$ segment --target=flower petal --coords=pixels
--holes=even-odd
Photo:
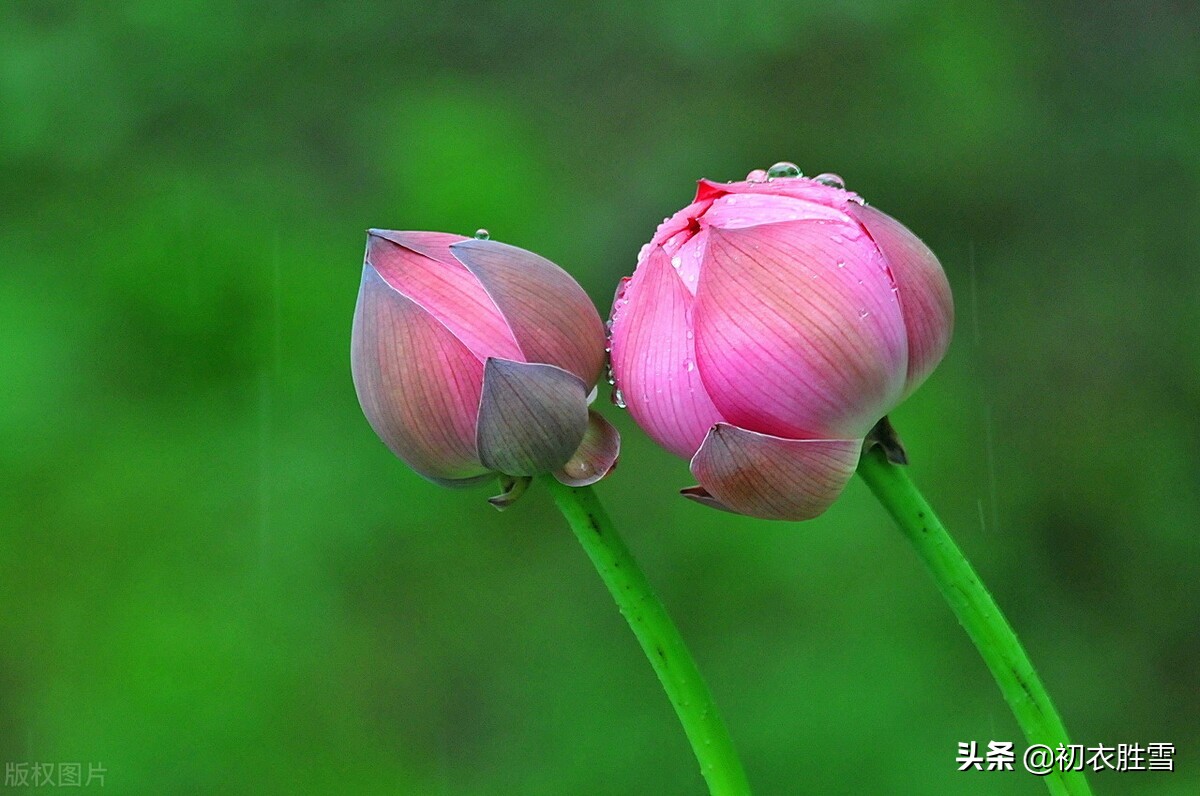
[[[695,201],[712,200],[730,194],[759,194],[790,197],[807,200],[829,207],[845,210],[848,203],[854,202],[859,196],[854,192],[836,188],[817,181],[811,178],[778,178],[763,182],[740,181],[729,183],[716,182],[708,179],[699,180]]]
[[[843,209],[844,201],[837,207],[831,207],[808,198],[777,194],[747,193],[728,193],[716,199],[702,218],[703,225],[729,229],[787,221],[810,220],[825,220],[844,223],[849,221]]]
[[[752,430],[790,438],[859,438],[899,400],[906,367],[906,336],[898,302],[877,249],[856,226],[799,220],[734,230],[710,229],[706,258],[696,296],[694,323],[698,370],[717,409],[727,421]]]
[[[366,260],[388,284],[425,309],[441,322],[481,359],[491,356],[522,360],[522,354],[504,317],[477,278],[450,254],[449,245],[466,238],[445,233],[369,230]]]
[[[634,420],[659,444],[683,458],[691,458],[710,427],[723,419],[705,389],[695,365],[696,355],[689,318],[694,300],[671,265],[671,260],[661,247],[655,245],[614,307],[611,355],[614,379]]]
[[[367,421],[392,452],[425,477],[442,484],[487,474],[476,454],[475,427],[483,377],[483,364],[449,331],[429,313],[388,285],[376,270],[368,265],[364,269],[352,330],[351,362],[354,384]]]
[[[551,471],[563,466],[580,446],[588,427],[587,388],[577,376],[553,365],[527,363],[491,358],[485,362],[476,436],[480,459],[489,468],[511,476],[534,475]]]
[[[942,359],[951,340],[954,318],[953,299],[944,270],[931,250],[905,226],[888,215],[869,206],[855,206],[850,211],[879,247],[893,274],[898,287],[901,306],[907,329],[909,355],[905,395],[909,394],[919,386]]]
[[[853,474],[860,455],[862,440],[791,440],[760,434],[723,423],[712,428],[691,463],[691,470],[709,496],[723,506],[739,513],[766,519],[801,520],[813,518],[824,512],[837,498]]]
[[[711,508],[732,513],[739,513],[728,507],[723,504],[715,498],[702,486],[696,485],[679,490],[680,494],[684,497],[692,501]]]
[[[591,300],[580,286],[568,273],[547,259],[523,249],[494,241],[468,239],[451,245],[451,253],[476,276],[501,312],[527,361],[556,365],[576,375],[590,386],[598,380],[604,363],[604,326]]]
[[[588,410],[588,428],[580,445],[565,465],[554,473],[555,478],[568,486],[579,487],[590,485],[602,479],[616,466],[620,447],[620,436],[618,431],[600,414],[594,410]]]

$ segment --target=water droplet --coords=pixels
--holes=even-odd
[[[860,319],[865,319],[871,314],[867,309],[862,309],[859,313]]]
[[[694,335],[693,331],[687,329],[686,334],[686,338],[690,340],[691,339],[693,339]]]
[[[845,190],[845,182],[843,178],[836,174],[832,173],[824,173],[814,177],[815,181],[828,186],[842,190]]]
[[[689,359],[685,361],[685,367],[686,371],[691,372],[695,370],[695,365],[693,361]]]
[[[843,261],[837,261],[836,266],[837,268],[841,269],[845,267],[846,263]]]
[[[681,260],[680,256],[676,255],[671,258],[671,264],[673,268],[677,269],[681,267]]]
[[[490,235],[487,229],[479,228],[474,234],[474,238],[480,240],[490,240]]]
[[[581,458],[572,458],[563,467],[564,472],[570,477],[576,479],[582,479],[587,478],[595,474],[595,468],[588,460]]]
[[[611,400],[612,404],[619,408],[623,409],[627,407],[622,392],[619,387],[614,387],[611,393]]]
[[[756,183],[765,182],[768,178],[767,170],[762,169],[754,169],[748,173],[745,179],[747,182]]]
[[[728,198],[727,202],[729,205],[733,205],[737,202],[737,198],[736,195],[733,195]]]
[[[767,176],[771,179],[777,178],[798,177],[803,176],[799,167],[793,163],[784,161],[776,163],[767,170]]]

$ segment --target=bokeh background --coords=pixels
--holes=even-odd
[[[0,15],[0,762],[99,762],[109,793],[702,794],[704,785],[666,699],[595,573],[541,492],[501,515],[483,501],[490,491],[445,492],[419,479],[386,451],[360,415],[348,372],[348,340],[366,226],[474,232],[537,250],[571,270],[603,309],[659,219],[690,201],[695,178],[735,179],[780,159],[843,175],[851,187],[913,228],[941,255],[957,297],[957,337],[941,370],[892,417],[908,443],[916,476],[1017,626],[1079,743],[1174,742],[1177,771],[1097,775],[1097,795],[1200,793],[1200,198],[1200,9],[1190,2],[752,2],[657,0],[639,3],[145,2],[8,2]],[[1025,773],[956,773],[956,742],[1022,739],[989,675],[905,542],[859,483],[822,519],[797,526],[734,518],[677,499],[689,473],[608,406],[626,439],[622,467],[598,489],[689,640],[735,735],[758,794],[1039,794],[1043,783]]]

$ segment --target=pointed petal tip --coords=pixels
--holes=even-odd
[[[730,513],[739,514],[740,512],[735,511],[714,498],[703,486],[695,485],[680,490],[680,495],[694,502],[707,507]]]

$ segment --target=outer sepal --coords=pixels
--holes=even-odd
[[[588,410],[588,428],[580,445],[564,466],[553,472],[554,477],[561,483],[574,487],[588,486],[607,476],[616,466],[619,454],[620,440],[619,432],[601,415],[594,410]]]
[[[792,440],[757,433],[721,422],[711,429],[691,462],[691,469],[708,497],[732,511],[765,519],[804,520],[819,516],[835,501],[853,474],[861,451],[862,440]],[[695,499],[706,497],[693,491],[685,496]]]
[[[556,470],[568,462],[583,440],[588,427],[587,387],[577,376],[553,365],[526,363],[489,357],[484,366],[483,384],[475,436],[481,462],[490,469],[512,476],[531,476]]]

